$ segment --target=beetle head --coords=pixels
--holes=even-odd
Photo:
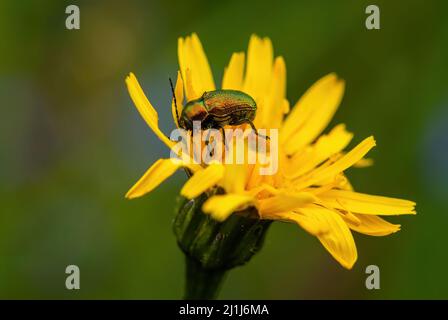
[[[198,99],[199,100],[195,100],[188,102],[184,107],[180,119],[180,126],[187,130],[193,130],[193,121],[199,121],[202,123],[206,118],[208,114],[207,110],[205,106],[202,101]]]

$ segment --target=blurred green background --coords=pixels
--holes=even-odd
[[[417,201],[417,216],[394,217],[388,220],[402,224],[402,231],[388,237],[376,238],[354,234],[360,257],[352,271],[345,270],[330,257],[316,239],[293,224],[275,223],[269,231],[265,247],[249,264],[230,273],[221,293],[220,298],[302,299],[311,298],[359,298],[363,299],[396,298],[448,298],[448,252],[447,245],[448,209],[448,58],[448,3],[441,1],[374,1],[381,9],[381,30],[367,30],[365,8],[371,1],[178,1],[23,1],[1,0],[0,5],[0,140],[0,298],[74,298],[176,299],[182,297],[184,261],[171,230],[176,195],[186,178],[181,171],[150,195],[134,201],[125,200],[123,195],[154,161],[168,152],[139,116],[126,91],[124,78],[131,71],[135,72],[160,115],[162,128],[168,133],[171,128],[169,76],[174,77],[177,69],[177,38],[195,32],[199,34],[218,83],[232,52],[245,50],[251,33],[272,38],[276,55],[285,56],[288,74],[288,98],[294,103],[313,82],[329,72],[336,72],[347,81],[346,95],[332,124],[343,122],[356,134],[353,144],[373,133],[379,145],[369,154],[376,161],[372,168],[349,170],[349,176],[359,191],[411,199]],[[65,267],[74,263],[81,268],[81,290],[68,291],[65,287]],[[81,12],[81,30],[68,31],[65,27],[65,6],[78,4]],[[381,272],[381,290],[365,289],[365,267],[371,264],[379,265]]]

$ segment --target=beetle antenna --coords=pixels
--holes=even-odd
[[[169,80],[171,88],[172,93],[175,106],[176,115],[177,119],[178,125],[180,125],[180,120],[178,112],[177,102],[174,88],[171,78],[169,78]]]

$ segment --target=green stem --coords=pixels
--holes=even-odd
[[[221,285],[226,274],[226,271],[221,269],[206,269],[201,266],[195,259],[186,256],[186,276],[185,299],[189,300],[210,299],[215,299],[219,291]]]

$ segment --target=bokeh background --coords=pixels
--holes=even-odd
[[[141,119],[126,91],[124,78],[131,71],[135,72],[160,115],[162,128],[167,132],[171,129],[169,76],[174,77],[177,69],[177,38],[195,32],[199,33],[218,83],[232,52],[245,50],[251,33],[272,38],[276,55],[285,56],[288,73],[288,98],[294,103],[311,84],[323,75],[334,71],[347,81],[346,95],[332,124],[343,122],[356,134],[353,144],[373,133],[379,145],[369,154],[376,161],[372,168],[350,170],[348,174],[356,188],[364,192],[412,199],[418,203],[416,216],[394,217],[388,220],[402,224],[402,231],[387,237],[377,238],[354,234],[360,257],[352,271],[345,270],[330,257],[317,240],[293,224],[275,223],[269,231],[264,249],[247,266],[233,270],[222,288],[221,298],[273,299],[346,298],[373,299],[448,298],[448,259],[447,238],[448,216],[448,26],[446,1],[374,1],[381,9],[381,30],[366,30],[364,10],[370,1],[138,1],[23,1],[1,0],[0,8],[0,298],[77,298],[172,299],[181,298],[184,281],[184,261],[171,230],[176,196],[186,176],[180,172],[147,197],[131,201],[123,199],[125,192],[157,158],[167,155],[167,151]],[[81,290],[70,291],[65,288],[65,267],[74,263],[81,268]],[[65,28],[65,6],[78,4],[81,11],[81,30],[70,31]],[[365,267],[371,264],[379,265],[381,272],[381,290],[365,289]]]

